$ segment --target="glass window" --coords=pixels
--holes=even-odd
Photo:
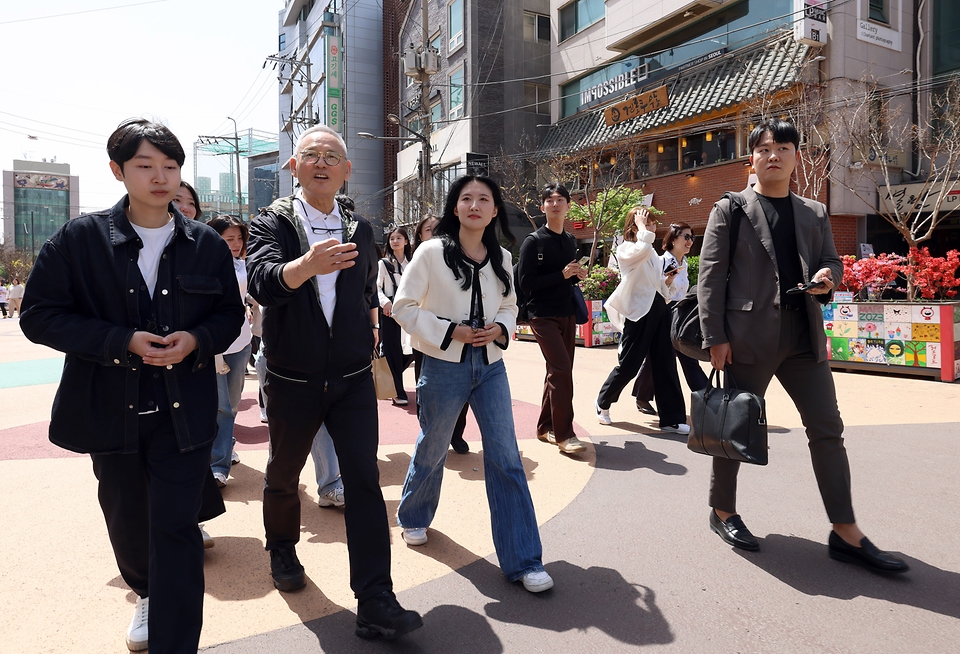
[[[735,159],[737,155],[736,150],[736,129],[721,129],[719,130],[709,130],[701,134],[688,136],[688,150],[692,149],[689,144],[694,143],[698,149],[699,162],[696,166],[714,164]]]
[[[647,177],[650,175],[649,164],[649,146],[641,146],[636,149],[633,154],[634,174],[634,179],[639,179]]]
[[[954,70],[960,69],[960,3],[936,2],[934,6],[934,18],[932,27],[933,73],[939,74]]]
[[[675,138],[657,141],[651,149],[649,153],[649,171],[650,175],[659,175],[671,172],[676,172],[678,169],[679,158],[678,139]]]
[[[559,15],[560,21],[560,41],[567,39],[603,18],[605,14],[605,0],[577,0],[560,9]]]
[[[448,43],[448,52],[452,52],[463,44],[464,16],[464,11],[463,0],[454,0],[449,4],[448,15],[448,32],[450,36]]]
[[[550,114],[549,105],[550,87],[547,85],[528,83],[524,83],[524,96],[523,109],[527,112],[541,114]]]
[[[534,43],[550,43],[550,28],[549,17],[531,12],[524,12],[523,26],[524,34],[524,41]]]
[[[442,31],[438,31],[430,40],[429,45],[434,48],[439,52],[442,52]]]
[[[449,118],[452,120],[463,117],[464,113],[464,70],[462,66],[453,71],[449,76],[450,102]]]
[[[430,114],[431,118],[431,122],[435,125],[440,122],[441,122],[443,117],[442,112],[442,101],[436,101],[431,107]]]
[[[885,0],[869,0],[869,19],[881,22],[887,23],[888,21],[886,17]]]
[[[279,45],[278,50],[281,51],[285,50],[286,46],[286,35],[285,33],[281,33],[280,35],[279,33]]]

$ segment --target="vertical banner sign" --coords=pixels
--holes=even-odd
[[[814,47],[819,47],[825,45],[827,40],[827,28],[826,17],[828,0],[794,0],[795,40],[803,44]]]
[[[327,96],[327,125],[342,134],[342,116],[343,106],[341,85],[342,81],[342,62],[339,35],[326,34],[324,38],[326,42],[325,65]]]

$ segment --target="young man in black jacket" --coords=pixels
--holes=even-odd
[[[245,316],[229,249],[214,229],[184,218],[173,205],[185,156],[178,139],[164,126],[138,119],[123,122],[107,141],[111,170],[129,192],[113,208],[71,220],[45,243],[36,260],[24,298],[21,328],[28,339],[67,353],[61,381],[53,406],[49,433],[51,442],[72,451],[91,454],[109,536],[123,579],[138,596],[134,618],[127,632],[127,648],[155,653],[196,652],[201,630],[204,586],[202,541],[197,519],[216,429],[217,389],[213,358],[237,337]]]
[[[577,247],[575,238],[564,230],[564,221],[569,210],[570,194],[562,184],[547,184],[541,193],[542,209],[546,216],[546,224],[526,238],[520,249],[518,271],[520,288],[527,294],[530,325],[546,361],[546,373],[541,412],[537,426],[537,437],[542,441],[556,444],[563,453],[578,453],[586,449],[573,432],[573,382],[572,373],[576,332],[575,307],[572,286],[586,277],[587,271],[576,259]]]
[[[338,455],[346,502],[345,517],[351,585],[358,601],[357,636],[395,638],[423,625],[419,614],[402,609],[391,590],[389,525],[379,482],[377,401],[371,370],[372,353],[378,337],[376,304],[377,253],[371,225],[336,201],[335,196],[352,171],[343,139],[328,126],[315,126],[302,133],[289,165],[301,188],[295,195],[277,200],[252,221],[247,259],[249,293],[264,307],[263,332],[267,364],[265,386],[271,453],[266,470],[264,492],[264,523],[274,585],[280,591],[292,591],[305,586],[304,570],[294,550],[300,536],[299,477],[320,425],[327,426]]]

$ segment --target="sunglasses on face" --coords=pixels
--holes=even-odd
[[[302,163],[310,165],[317,163],[322,158],[325,164],[329,166],[335,166],[339,165],[344,156],[334,151],[328,151],[323,153],[319,153],[309,150],[301,151],[298,157]]]
[[[685,241],[690,241],[690,242],[694,241],[695,237],[691,234],[681,234],[680,236],[684,238]]]

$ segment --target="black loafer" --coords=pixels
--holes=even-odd
[[[305,587],[304,569],[297,557],[294,546],[270,550],[271,564],[271,573],[274,585],[278,590],[287,592],[296,590]]]
[[[358,607],[355,634],[362,638],[374,638],[380,636],[387,640],[391,640],[416,629],[422,626],[422,618],[417,612],[403,609],[392,592],[384,591],[366,600],[359,602]]]
[[[644,414],[654,416],[658,415],[657,411],[653,407],[648,401],[641,400],[637,400],[636,404],[638,411]]]
[[[865,537],[861,540],[859,548],[850,545],[846,542],[833,531],[831,531],[828,540],[828,549],[830,558],[839,561],[858,564],[869,569],[887,572],[903,572],[909,569],[908,564],[902,560],[879,549]]]
[[[732,546],[749,551],[756,551],[760,549],[760,545],[758,541],[746,527],[738,514],[733,515],[725,521],[721,520],[714,510],[711,510],[709,520],[711,530],[718,534],[722,540]]]
[[[452,447],[456,453],[460,454],[464,454],[469,453],[469,444],[463,439],[462,435],[458,436],[454,435],[451,440]]]

